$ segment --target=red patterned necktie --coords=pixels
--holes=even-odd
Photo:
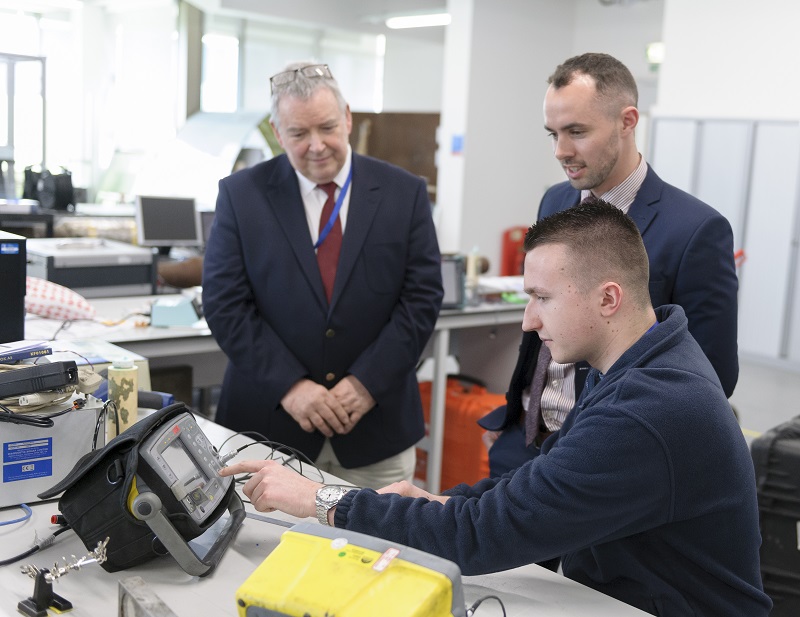
[[[551,359],[551,354],[549,349],[546,345],[542,343],[540,349],[530,388],[530,398],[527,410],[525,416],[525,425],[526,447],[534,442],[540,431],[540,427],[542,423],[541,404],[542,395],[547,374],[547,370]]]
[[[333,226],[317,250],[317,259],[328,302],[331,300],[342,240],[342,228],[340,219],[338,215]],[[335,182],[317,185],[326,192],[327,198],[320,217],[319,232],[321,233],[328,221],[335,206],[335,201],[334,197],[337,186]]]

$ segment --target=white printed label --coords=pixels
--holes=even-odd
[[[395,548],[390,548],[385,551],[377,561],[373,567],[374,571],[382,572],[400,553],[399,549]]]

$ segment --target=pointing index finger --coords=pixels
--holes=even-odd
[[[272,461],[265,460],[247,460],[243,461],[237,462],[222,468],[219,473],[222,476],[227,476],[242,473],[254,473],[259,471]]]

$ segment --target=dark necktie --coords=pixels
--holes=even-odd
[[[547,370],[551,360],[551,354],[548,347],[542,343],[538,356],[536,365],[531,383],[530,392],[530,398],[525,417],[525,424],[526,446],[528,446],[535,441],[540,431],[540,427],[542,423],[541,404],[542,395],[547,374]]]
[[[601,200],[594,195],[594,194],[590,192],[588,196],[583,199],[580,203],[583,204],[592,204],[597,203]]]
[[[333,226],[324,240],[317,250],[317,259],[328,303],[331,301],[337,267],[342,240],[342,227],[338,214]],[[335,206],[334,196],[337,185],[333,182],[317,185],[326,192],[327,196],[320,219],[319,232],[321,233],[328,221]]]

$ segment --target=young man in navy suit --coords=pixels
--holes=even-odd
[[[562,165],[568,180],[549,189],[541,201],[538,219],[571,207],[584,200],[600,198],[632,216],[641,233],[650,261],[650,290],[652,305],[677,304],[685,309],[689,329],[714,367],[726,397],[731,397],[738,378],[737,333],[737,300],[738,282],[735,270],[732,230],[727,220],[708,205],[661,180],[637,150],[634,133],[639,120],[637,84],[627,67],[608,54],[588,53],[568,59],[551,75],[544,102],[545,129],[552,140],[555,156]],[[507,394],[507,402],[480,420],[489,451],[490,473],[494,477],[516,468],[538,453],[543,440],[558,429],[583,389],[588,366],[585,362],[563,365],[551,359],[535,332],[524,333],[518,359]]]
[[[352,126],[351,113],[327,64],[293,63],[271,78],[272,96],[271,125],[286,153],[221,180],[214,227],[206,250],[203,280],[204,313],[214,336],[229,359],[216,417],[218,423],[238,431],[255,431],[270,440],[294,448],[325,470],[358,486],[381,486],[393,481],[413,478],[416,444],[425,434],[415,367],[434,326],[442,299],[441,260],[424,180],[387,163],[352,153],[348,140]]]

